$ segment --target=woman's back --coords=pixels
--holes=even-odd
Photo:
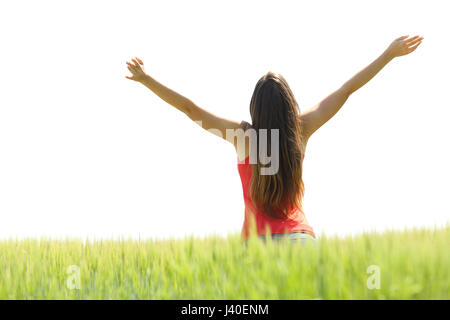
[[[298,232],[308,233],[315,237],[312,227],[309,224],[302,209],[296,207],[286,208],[290,218],[283,219],[275,218],[266,215],[255,207],[251,199],[250,190],[250,186],[252,175],[252,167],[249,160],[249,155],[243,160],[238,160],[238,169],[242,184],[245,207],[245,216],[241,234],[244,239],[248,239],[253,223],[257,235],[265,235],[267,228],[271,234],[278,234]]]

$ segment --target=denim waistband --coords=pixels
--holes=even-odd
[[[293,232],[291,233],[277,233],[271,234],[272,239],[286,238],[291,239],[310,239],[315,241],[316,240],[311,234],[303,232]],[[259,235],[258,237],[262,239],[264,238],[265,240],[265,235]]]
[[[301,232],[295,232],[291,233],[279,233],[271,234],[271,239],[274,240],[278,240],[287,239],[291,241],[289,242],[311,243],[317,244],[316,243],[316,238],[310,234],[309,233]],[[258,235],[257,237],[265,242],[266,240],[266,235]],[[247,243],[248,239],[243,242]]]

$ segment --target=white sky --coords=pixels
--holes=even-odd
[[[125,62],[136,55],[143,60],[148,73],[163,83],[220,116],[249,121],[249,101],[257,80],[269,70],[281,73],[287,79],[302,109],[312,106],[378,56],[393,39],[405,34],[425,36],[424,42],[412,55],[396,59],[371,82],[351,97],[341,111],[310,139],[304,163],[305,213],[316,233],[347,234],[367,230],[445,224],[450,215],[448,196],[450,152],[448,147],[450,108],[448,97],[449,78],[448,1],[378,1],[370,4],[360,1],[126,1],[9,1],[0,3],[1,50],[0,54],[0,238],[30,236],[75,237],[177,237],[241,231],[244,214],[244,205],[234,150],[230,144],[203,130],[141,85],[124,78],[128,73]]]

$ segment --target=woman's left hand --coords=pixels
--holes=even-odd
[[[144,69],[144,65],[141,59],[135,57],[135,59],[132,59],[133,64],[127,61],[128,68],[129,70],[132,74],[132,76],[126,76],[126,78],[132,80],[140,82],[146,78],[147,76]]]

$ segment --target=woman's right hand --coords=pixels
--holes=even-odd
[[[424,38],[417,35],[413,37],[409,37],[409,35],[408,35],[397,38],[390,45],[387,50],[387,53],[393,58],[409,54],[413,52],[421,43]]]

